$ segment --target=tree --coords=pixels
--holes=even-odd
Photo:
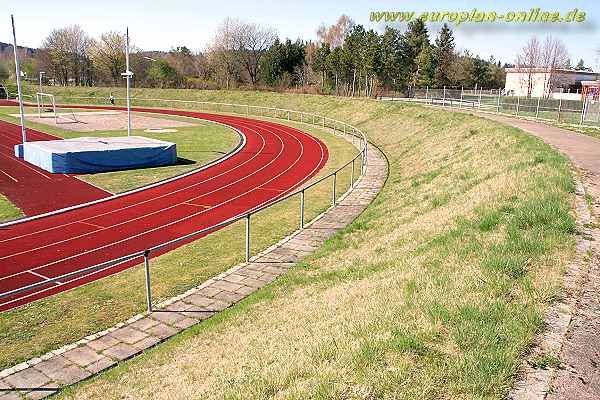
[[[0,81],[2,81],[7,80],[10,76],[10,74],[8,68],[5,64],[0,64]]]
[[[580,59],[575,68],[575,70],[580,71],[587,71],[591,72],[593,70],[590,68],[585,66],[584,60],[582,59]]]
[[[379,35],[374,30],[370,30],[366,33],[362,61],[362,66],[365,83],[364,88],[365,92],[365,96],[370,97],[374,92],[376,82],[376,78],[381,69],[381,43]]]
[[[532,91],[535,84],[535,68],[541,67],[542,59],[542,51],[537,37],[531,37],[518,55],[516,61],[516,68],[520,75],[520,81],[521,87],[526,89],[527,97],[531,97]]]
[[[238,55],[241,63],[249,77],[252,86],[256,85],[258,79],[261,59],[269,47],[271,47],[277,38],[275,30],[269,27],[265,27],[252,23],[241,23],[236,32],[234,38],[236,46],[236,52]]]
[[[121,75],[125,70],[126,66],[125,61],[125,40],[123,35],[118,32],[110,31],[101,35],[100,40],[92,42],[89,48],[88,53],[95,67],[109,79],[111,79],[114,85],[118,86],[121,81]]]
[[[349,58],[352,74],[351,95],[355,97],[356,91],[356,82],[358,69],[361,69],[363,62],[363,51],[366,41],[366,33],[362,25],[356,25],[346,38],[344,42],[343,48]]]
[[[156,87],[162,88],[167,87],[180,87],[184,80],[183,76],[172,66],[165,60],[161,59],[156,61],[152,62],[147,72],[148,78],[154,85]]]
[[[80,85],[82,82],[87,83],[91,83],[91,68],[90,61],[88,57],[88,50],[91,40],[79,25],[73,25],[64,28],[54,29],[44,41],[42,47],[45,50],[48,57],[45,59],[48,64],[45,66],[54,77],[56,82],[65,85],[69,84],[72,80],[75,85]]]
[[[429,64],[431,60],[429,49],[431,45],[429,41],[428,32],[424,22],[422,18],[409,22],[407,31],[403,37],[401,46],[402,50],[402,57],[403,61],[402,72],[407,76],[409,96],[420,81],[421,83],[426,77],[423,75],[428,72]],[[421,55],[425,50],[425,54]]]
[[[240,23],[236,20],[229,18],[224,19],[218,27],[214,35],[212,42],[209,47],[209,58],[219,76],[224,80],[226,89],[229,89],[232,81],[239,76],[239,64],[238,59],[235,53],[237,40],[236,38]]]
[[[348,34],[353,30],[355,25],[354,21],[345,15],[341,15],[337,22],[329,27],[326,27],[323,23],[317,30],[317,36],[321,43],[327,43],[332,49],[343,45]]]
[[[551,94],[556,88],[564,83],[560,81],[560,76],[557,72],[558,69],[566,68],[569,61],[569,55],[565,44],[560,39],[556,39],[549,35],[544,39],[541,56],[542,67],[546,70],[544,86],[544,92],[546,96],[551,96]]]
[[[327,58],[331,52],[331,48],[329,43],[324,42],[319,46],[316,49],[313,60],[312,66],[313,70],[321,73],[321,90],[324,90],[325,86],[325,80],[327,68]]]
[[[437,87],[450,86],[452,85],[451,74],[455,56],[454,50],[455,48],[454,39],[452,31],[447,24],[444,24],[441,29],[435,41],[435,48],[433,52],[433,61],[435,66],[434,83]]]
[[[403,75],[399,73],[400,68],[402,64],[402,53],[401,46],[402,34],[397,30],[387,26],[381,38],[380,45],[380,65],[379,76],[384,86],[399,89],[401,85],[405,82]]]
[[[295,75],[298,67],[302,68],[304,64],[305,52],[305,45],[300,41],[293,43],[288,38],[285,43],[281,43],[277,39],[262,58],[261,72],[265,83],[272,85],[277,84],[283,74],[287,73],[291,76]]]

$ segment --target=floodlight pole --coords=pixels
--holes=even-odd
[[[131,136],[131,107],[130,88],[131,84],[130,82],[132,74],[130,70],[129,59],[129,41],[128,26],[126,29],[126,74],[127,108],[128,132],[128,136]]]
[[[24,145],[26,141],[26,134],[24,113],[23,104],[22,90],[21,83],[21,75],[20,66],[17,49],[17,43],[15,29],[14,18],[11,13],[11,20],[12,26],[14,51],[15,65],[16,76],[18,92],[20,113],[22,141]]]

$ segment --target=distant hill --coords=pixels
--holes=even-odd
[[[12,52],[12,44],[1,42],[0,43],[0,53],[2,53],[6,51],[8,51]],[[27,53],[27,55],[31,56],[35,53],[36,49],[27,47],[19,46],[17,47],[20,49],[26,49]]]

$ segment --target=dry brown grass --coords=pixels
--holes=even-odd
[[[274,399],[466,398],[502,398],[507,392],[522,357],[541,328],[541,311],[555,297],[564,263],[573,253],[574,224],[570,212],[573,188],[568,162],[548,147],[514,129],[477,118],[413,106],[369,101],[259,93],[254,95],[256,102],[298,108],[318,105],[339,119],[354,121],[384,150],[390,161],[390,179],[379,197],[352,225],[326,243],[318,252],[273,284],[229,310],[144,355],[63,394],[67,398]],[[221,101],[244,101],[253,97],[246,93],[223,92]],[[194,97],[212,97],[213,93],[194,93]]]

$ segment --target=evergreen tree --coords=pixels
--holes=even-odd
[[[455,55],[454,51],[455,47],[453,33],[446,23],[444,24],[437,37],[435,43],[435,48],[433,54],[433,61],[435,66],[434,85],[438,87],[448,86],[452,86],[451,74],[452,76],[452,65],[454,61]]]
[[[316,49],[312,65],[313,70],[321,73],[321,90],[324,90],[325,86],[326,75],[327,67],[327,58],[331,52],[331,49],[329,43],[323,43]]]
[[[410,95],[419,82],[423,81],[423,73],[430,68],[431,57],[427,53],[420,55],[423,51],[428,52],[431,45],[429,41],[428,32],[423,20],[418,19],[408,24],[408,29],[403,38],[401,46],[402,50],[403,65],[401,71],[407,77],[409,94]]]
[[[397,30],[390,27],[386,27],[385,31],[381,38],[380,51],[380,70],[379,77],[384,86],[393,88],[394,89],[400,89],[401,87],[406,81],[400,71],[402,63],[402,51],[401,46],[402,34]]]

